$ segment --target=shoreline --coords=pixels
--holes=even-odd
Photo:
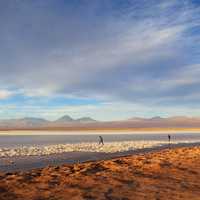
[[[92,134],[96,135],[101,134],[101,135],[108,134],[156,134],[166,134],[171,133],[169,134],[178,133],[200,133],[200,128],[128,128],[126,129],[16,129],[0,130],[0,136],[6,136],[29,135],[33,136],[34,135],[88,135]]]
[[[111,153],[99,152],[71,152],[59,153],[47,155],[40,155],[22,156],[8,157],[4,157],[0,158],[0,172],[6,172],[27,171],[42,168],[49,166],[57,166],[65,164],[75,164],[79,163],[92,162],[104,160],[107,160],[115,158],[122,158],[127,156],[131,156],[141,154],[145,154],[153,152],[158,152],[162,150],[169,149],[169,145],[165,144],[160,146],[140,149],[133,150],[120,152]],[[200,145],[199,141],[195,143],[188,143],[170,144],[170,149],[172,149],[184,147],[191,147],[200,146]]]

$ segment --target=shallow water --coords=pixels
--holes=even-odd
[[[111,153],[127,151],[148,148],[156,147],[168,144],[168,139],[167,134],[151,134],[153,133],[147,134],[118,134],[120,133],[114,134],[104,134],[103,137],[106,145],[98,145],[98,134],[72,135],[8,135],[0,135],[0,157],[28,156],[35,155],[48,155],[57,153],[72,152],[100,152]],[[177,133],[175,134],[171,134],[171,143],[175,144],[184,143],[191,143],[200,142],[200,133]]]
[[[100,132],[92,134],[83,134],[79,135],[75,133],[74,135],[52,135],[52,131],[50,135],[0,135],[0,148],[15,148],[25,146],[29,147],[32,146],[43,146],[61,144],[66,144],[89,143],[97,143],[99,139],[97,135],[101,135],[101,133]],[[166,141],[167,143],[168,138],[168,134],[166,133],[154,133],[156,134],[150,133],[147,134],[141,133],[126,134],[122,132],[123,133],[102,134],[104,141],[107,142],[112,142],[135,141]],[[200,140],[200,133],[173,133],[175,134],[170,134],[171,136],[172,141],[178,142],[191,141],[195,141],[199,142]]]

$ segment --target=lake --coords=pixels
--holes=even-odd
[[[126,133],[114,132],[106,134],[103,132],[91,132],[89,133],[85,132],[81,134],[78,132],[74,132],[73,131],[74,135],[70,134],[71,135],[58,134],[60,132],[56,132],[55,136],[52,131],[49,136],[47,131],[43,134],[43,132],[39,132],[38,131],[36,135],[32,135],[36,132],[32,132],[31,136],[29,131],[29,135],[0,135],[0,157],[32,156],[50,155],[53,154],[71,152],[93,152],[112,153],[129,151],[147,148],[160,147],[158,146],[168,145],[168,134],[166,133]],[[172,133],[171,136],[171,144],[181,144],[196,143],[200,142],[200,133]],[[104,145],[98,145],[99,138],[101,134],[104,140]]]

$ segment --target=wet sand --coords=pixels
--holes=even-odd
[[[115,158],[111,159],[88,162],[77,164],[66,164],[58,166],[54,166],[22,172],[4,173],[0,173],[0,200],[20,200],[24,199],[35,200],[80,200],[85,199],[89,200],[96,199],[101,200],[105,199],[112,200],[130,200],[134,199],[138,200],[145,199],[152,200],[167,199],[174,200],[172,199],[200,200],[200,146],[193,147],[176,147],[169,149],[162,149],[149,152]]]

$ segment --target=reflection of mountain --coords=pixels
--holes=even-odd
[[[66,115],[54,121],[49,121],[44,119],[38,118],[26,118],[18,119],[0,120],[0,128],[3,129],[30,129],[28,128],[35,129],[39,128],[48,129],[62,128],[71,129],[82,129],[80,128],[87,129],[118,129],[139,128],[200,128],[200,118],[190,117],[183,117],[185,116],[175,117],[163,118],[159,117],[147,118],[141,118],[135,117],[128,120],[119,121],[103,122],[97,121],[89,117],[85,117],[76,119],[74,119],[67,115]]]

